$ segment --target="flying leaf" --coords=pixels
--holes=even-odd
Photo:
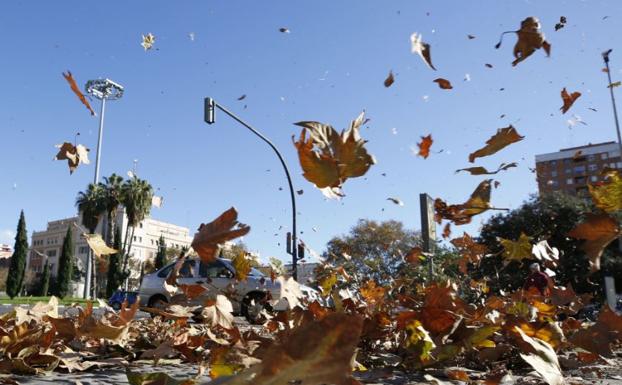
[[[501,34],[501,39],[495,48],[500,48],[503,36],[507,33],[515,33],[519,36],[514,48],[513,52],[515,59],[512,63],[513,67],[531,55],[538,49],[543,48],[549,57],[551,45],[546,41],[544,36],[540,30],[540,23],[538,18],[534,17],[528,17],[521,22],[521,28],[517,31],[508,31]]]
[[[386,199],[388,200],[395,204],[400,206],[404,206],[404,204],[399,198],[389,197]]]
[[[93,252],[98,258],[104,255],[109,255],[114,254],[118,252],[118,250],[108,247],[102,238],[100,234],[82,234],[83,238],[87,241],[87,243]]]
[[[282,27],[283,28],[279,28],[279,31],[282,33],[290,33],[290,30],[288,28]]]
[[[300,302],[300,298],[305,297],[300,289],[300,285],[291,277],[287,279],[281,276],[276,279],[276,281],[278,286],[280,286],[280,295],[279,300],[285,298],[289,304],[290,310],[297,306]]]
[[[244,100],[246,98],[246,94],[244,94],[242,95],[236,99],[239,101]]]
[[[74,79],[71,72],[67,70],[67,73],[62,73],[63,76],[69,84],[71,89],[74,93],[86,107],[90,112],[92,116],[96,115],[94,111],[91,107],[90,104],[83,93],[81,92]]]
[[[596,207],[608,213],[614,212],[622,209],[622,178],[620,175],[618,170],[613,169],[609,169],[603,172],[604,178],[603,182],[596,184],[588,184],[588,188],[593,201]]]
[[[565,27],[567,20],[565,16],[561,16],[558,24],[557,22],[554,27],[556,32],[564,27]]]
[[[515,330],[519,333],[521,337],[534,351],[527,354],[520,353],[521,357],[530,365],[535,369],[548,385],[561,385],[565,384],[558,360],[557,355],[551,345],[541,339],[529,337],[521,328],[515,326]]]
[[[431,58],[431,53],[430,55],[431,50],[430,45],[422,41],[422,35],[415,32],[410,36],[411,44],[411,52],[418,54],[431,69],[436,70],[432,63]]]
[[[60,149],[55,157],[55,160],[67,160],[68,166],[71,175],[76,169],[80,163],[86,164],[90,164],[90,160],[88,158],[88,153],[90,150],[84,146],[80,144],[76,146],[69,142],[65,142],[61,145],[56,145],[56,147]]]
[[[384,86],[388,88],[389,87],[394,83],[394,76],[392,71],[391,70],[389,74],[387,77],[384,81]]]
[[[213,326],[220,326],[226,329],[231,329],[233,326],[233,306],[227,297],[221,294],[217,295],[215,300],[209,300],[205,305],[201,313],[201,314],[205,321]]]
[[[494,154],[509,145],[516,142],[521,141],[524,137],[519,135],[515,128],[511,125],[507,127],[498,129],[497,133],[487,140],[486,146],[474,152],[469,155],[469,162],[473,163],[476,158],[488,156]]]
[[[470,34],[466,36],[468,37],[467,38],[470,40],[474,39],[477,37],[475,36]]]
[[[482,213],[490,208],[490,200],[491,186],[492,178],[481,182],[472,194],[468,201],[463,204],[449,205],[439,198],[436,199],[434,203],[435,213],[435,220],[440,224],[442,219],[446,219],[451,221],[458,225],[470,223],[472,217]]]
[[[294,124],[303,127],[299,140],[293,142],[297,149],[304,177],[320,189],[329,188],[334,194],[339,195],[342,184],[349,178],[359,177],[365,174],[371,166],[375,163],[375,159],[367,151],[364,146],[366,141],[360,138],[359,129],[364,120],[364,112],[352,121],[348,129],[339,134],[329,125],[311,121],[305,121]],[[309,138],[305,137],[309,133]]]
[[[622,81],[615,81],[617,82],[613,82],[606,87],[611,88],[620,87],[622,85]]]
[[[163,204],[164,198],[160,196],[153,195],[152,198],[152,203],[151,201],[152,206],[159,208],[161,208]]]
[[[439,87],[442,89],[453,89],[452,85],[451,85],[450,81],[447,80],[443,78],[438,78],[432,81],[435,82],[439,85]]]
[[[200,225],[198,231],[195,235],[191,245],[194,250],[198,253],[204,263],[209,263],[215,260],[220,244],[233,239],[246,235],[250,230],[250,226],[237,222],[238,213],[233,206],[211,222]]]
[[[585,221],[581,223],[568,233],[567,235],[574,238],[586,240],[582,246],[582,250],[584,250],[590,260],[590,265],[592,273],[600,269],[600,258],[605,248],[613,241],[620,236],[621,233],[618,222],[613,218],[605,214],[588,214]]]
[[[242,281],[246,281],[248,274],[251,270],[252,266],[251,265],[251,258],[248,257],[246,252],[242,251],[236,255],[232,260],[233,267],[235,268],[237,280]]]
[[[507,164],[503,163],[494,171],[489,171],[485,168],[480,166],[473,167],[460,169],[456,170],[456,173],[463,171],[469,172],[472,175],[493,175],[499,173],[500,171],[504,171],[510,168],[517,167],[518,164],[515,162]]]
[[[141,45],[144,49],[146,51],[152,49],[153,46],[155,42],[155,36],[151,33],[146,34],[148,35],[142,35],[142,40]]]
[[[430,135],[420,137],[422,138],[421,142],[416,144],[418,145],[419,151],[417,155],[422,157],[426,160],[430,153],[430,148],[433,142],[433,140],[431,134],[428,134]]]
[[[423,251],[421,247],[413,247],[404,257],[405,261],[412,264],[416,266],[420,264],[425,258],[423,255]]]
[[[507,239],[501,238],[498,240],[504,249],[503,253],[503,257],[508,261],[515,260],[519,261],[531,258],[532,250],[532,243],[531,245],[532,238],[521,232],[519,238],[515,241]]]
[[[581,96],[581,92],[573,92],[571,95],[567,92],[565,87],[564,87],[561,92],[561,96],[563,101],[563,105],[560,109],[564,115],[567,111],[568,111],[575,101]]]

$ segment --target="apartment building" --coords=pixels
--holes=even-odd
[[[81,236],[82,230],[75,225],[80,224],[78,215],[73,217],[48,222],[46,230],[33,232],[31,240],[27,268],[35,272],[42,272],[46,259],[50,265],[51,274],[56,275],[58,268],[58,260],[61,254],[62,244],[68,228],[71,228],[74,244],[74,256],[79,269],[84,270],[89,249],[87,243]],[[142,261],[155,258],[157,252],[159,236],[164,236],[167,247],[174,247],[179,248],[191,245],[192,239],[188,228],[146,217],[133,231],[131,256]],[[122,235],[127,231],[127,218],[121,208],[115,220],[117,225],[122,229]],[[100,222],[96,231],[101,234],[102,226],[107,226],[106,218]]]
[[[618,142],[608,142],[561,149],[556,152],[536,155],[536,171],[539,193],[543,194],[555,191],[559,191],[576,196],[586,196],[588,192],[587,184],[602,181],[601,173],[604,168],[622,169],[622,160],[620,156],[620,148]]]

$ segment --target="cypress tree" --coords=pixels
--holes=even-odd
[[[73,254],[74,246],[72,236],[71,227],[68,227],[66,234],[63,241],[62,250],[59,260],[58,273],[56,283],[55,293],[59,298],[63,298],[69,294],[71,281],[73,274]]]
[[[118,252],[109,256],[109,262],[107,280],[106,289],[106,293],[109,298],[118,288],[121,284],[123,280],[123,274],[121,270],[122,266],[122,243],[120,225],[116,229],[114,237],[114,247]]]
[[[158,242],[158,249],[154,263],[156,271],[157,270],[158,270],[165,266],[167,264],[166,249],[165,239],[164,238],[162,234]]]
[[[47,260],[46,261],[44,267],[42,278],[42,281],[40,291],[40,295],[43,296],[47,296],[48,294],[50,278],[49,264]]]
[[[17,228],[17,233],[15,238],[14,251],[13,255],[11,257],[9,269],[6,284],[6,291],[11,299],[18,295],[22,289],[25,272],[27,252],[28,252],[28,246],[26,226],[24,213],[22,209]]]

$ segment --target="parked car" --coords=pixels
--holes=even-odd
[[[226,291],[232,303],[235,314],[242,314],[250,323],[259,323],[263,321],[262,310],[282,311],[288,309],[289,305],[286,299],[281,297],[281,284],[277,281],[273,282],[257,269],[252,268],[246,280],[236,281],[236,272],[230,260],[218,258],[210,263],[206,263],[196,258],[186,260],[180,269],[177,280],[178,284],[200,284],[207,288],[206,293],[189,301],[194,305],[202,305],[206,299],[211,298]],[[171,301],[171,294],[164,289],[164,282],[173,269],[175,263],[172,263],[155,272],[144,276],[139,292],[140,301],[141,305],[154,308],[161,308]],[[299,285],[302,294],[312,300],[321,300],[318,291],[304,285]]]
[[[108,305],[112,307],[113,309],[117,310],[121,309],[123,302],[127,300],[129,306],[135,303],[138,297],[138,293],[137,292],[118,290],[112,294],[108,301]]]

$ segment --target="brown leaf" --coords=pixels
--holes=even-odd
[[[560,19],[559,23],[556,23],[554,27],[555,29],[555,31],[557,31],[565,27],[567,21],[565,16],[561,16]]]
[[[388,88],[389,87],[394,83],[394,76],[391,70],[389,74],[387,77],[384,81],[384,86]]]
[[[418,54],[431,69],[436,70],[432,63],[431,58],[431,50],[430,45],[422,41],[422,35],[417,33],[413,33],[410,38],[411,42],[411,52]]]
[[[195,235],[191,245],[194,250],[198,253],[204,263],[209,263],[215,260],[218,252],[219,246],[227,241],[246,235],[250,230],[250,226],[242,224],[237,221],[238,214],[234,207],[231,207],[210,223],[200,225],[198,231]]]
[[[418,149],[419,147],[419,151],[417,155],[422,157],[426,160],[430,153],[431,144],[432,146],[433,140],[431,134],[428,134],[430,135],[420,137],[422,138],[421,142],[417,143]]]
[[[91,108],[90,104],[83,93],[81,92],[74,79],[70,71],[67,71],[67,73],[62,73],[63,76],[69,84],[71,89],[74,93],[86,107],[90,112],[93,117],[95,114],[94,110]]]
[[[551,346],[545,341],[535,338],[531,338],[518,327],[514,328],[519,333],[523,340],[531,346],[533,352],[526,354],[520,353],[521,357],[530,365],[535,369],[548,385],[564,385],[564,380],[558,360],[557,355]]]
[[[540,30],[540,23],[537,17],[528,17],[521,22],[521,28],[517,31],[512,31],[504,32],[501,37],[502,38],[505,33],[515,33],[519,36],[514,48],[513,52],[515,59],[512,63],[513,67],[531,55],[538,49],[543,48],[549,57],[550,53],[550,44],[546,41],[544,36]],[[494,47],[498,49],[501,45],[502,40]]]
[[[329,125],[311,121],[305,121],[294,124],[303,127],[299,140],[293,142],[297,149],[304,177],[318,188],[331,190],[333,194],[340,195],[340,189],[343,183],[349,178],[359,177],[365,174],[375,162],[373,156],[368,153],[364,146],[366,141],[360,138],[359,129],[364,120],[364,113],[361,113],[356,119],[352,121],[348,129],[339,134]],[[309,134],[308,141],[305,135]]]
[[[469,172],[472,175],[493,175],[499,173],[500,171],[504,171],[510,168],[517,167],[518,164],[515,162],[507,164],[503,163],[494,171],[489,171],[485,168],[480,166],[473,167],[460,169],[456,170],[456,173],[463,171]]]
[[[488,68],[493,68],[493,65],[488,63],[485,63],[485,66]]]
[[[413,247],[406,255],[404,258],[405,261],[412,264],[416,266],[419,265],[424,258],[422,254],[423,249],[422,251],[421,247]]]
[[[216,296],[216,300],[209,300],[206,304],[201,313],[201,314],[205,321],[213,326],[220,326],[226,329],[230,329],[233,328],[233,306],[227,297],[220,294]]]
[[[509,145],[516,142],[521,141],[524,137],[519,135],[515,128],[511,125],[507,127],[498,129],[497,133],[487,140],[486,146],[474,152],[469,155],[469,162],[473,163],[476,158],[488,156],[494,154]]]
[[[90,150],[84,146],[80,144],[76,146],[68,142],[65,142],[61,145],[56,145],[56,147],[60,149],[55,157],[55,160],[67,160],[69,169],[71,175],[80,164],[81,163],[86,164],[90,164],[88,157],[88,153]]]
[[[561,96],[563,101],[563,105],[560,109],[564,115],[567,111],[568,111],[576,100],[581,96],[581,92],[574,92],[571,94],[568,93],[565,87],[564,87],[561,92]]]
[[[453,88],[450,82],[447,80],[443,78],[438,78],[432,81],[435,82],[439,85],[439,87],[442,89],[453,89]]]
[[[470,223],[472,217],[482,213],[490,208],[490,197],[492,180],[488,179],[481,182],[472,194],[468,201],[463,204],[449,205],[439,198],[434,201],[435,217],[436,222],[440,224],[443,218],[451,221],[458,225]]]
[[[451,223],[447,222],[443,229],[442,236],[442,237],[446,239],[450,237],[451,235]]]
[[[605,214],[588,214],[585,221],[581,223],[568,233],[567,235],[574,238],[586,240],[581,247],[590,259],[590,265],[592,273],[600,269],[600,258],[605,248],[613,241],[620,236],[620,230],[618,222],[613,218]]]

